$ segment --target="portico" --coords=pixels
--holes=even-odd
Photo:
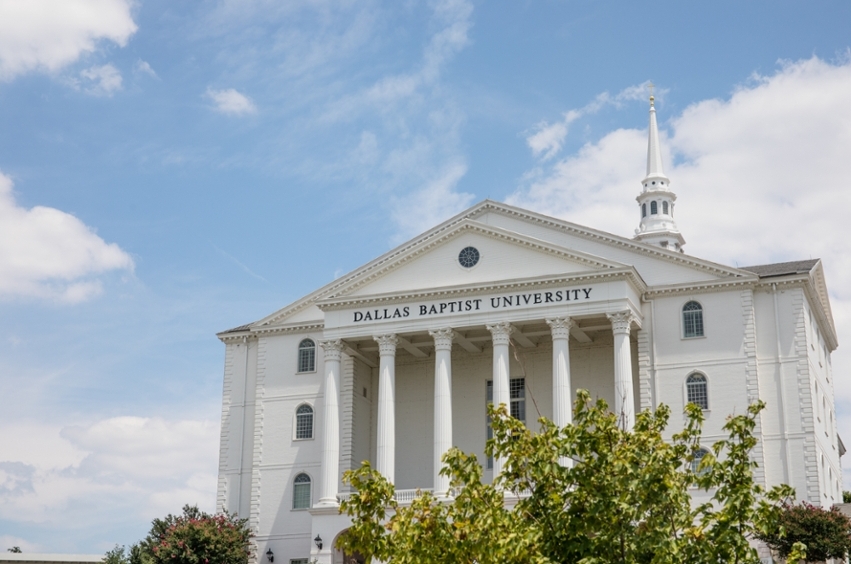
[[[397,500],[404,502],[416,489],[431,490],[439,497],[450,497],[448,478],[439,475],[440,459],[453,446],[482,454],[486,437],[484,382],[490,381],[494,403],[510,406],[516,401],[518,381],[522,382],[523,409],[530,413],[526,421],[531,427],[540,414],[562,426],[570,423],[573,397],[577,387],[589,388],[593,394],[606,398],[627,428],[633,426],[636,406],[634,358],[629,336],[641,327],[639,300],[644,283],[631,267],[569,276],[515,280],[484,288],[474,285],[421,294],[364,296],[353,299],[328,299],[318,305],[325,312],[325,369],[324,422],[340,425],[340,385],[335,376],[337,350],[377,372],[377,399],[374,406],[374,436],[368,438],[373,466],[397,486]],[[319,507],[334,506],[343,493],[337,492],[342,432],[338,429],[324,432]],[[499,458],[489,462],[489,477],[500,474],[504,461]],[[427,379],[431,401],[422,399]]]

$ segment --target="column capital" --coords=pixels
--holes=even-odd
[[[498,345],[508,345],[510,342],[510,335],[514,329],[508,320],[496,323],[486,325],[487,330],[491,332],[492,336],[493,344]]]
[[[638,320],[630,310],[626,310],[621,312],[607,314],[608,319],[612,322],[612,329],[614,334],[623,334],[630,335],[630,326],[632,322]]]
[[[395,355],[398,342],[398,337],[394,334],[385,334],[381,335],[376,335],[372,338],[379,344],[379,350],[380,356],[388,355],[393,356]]]
[[[435,350],[451,350],[452,343],[455,335],[454,331],[451,328],[447,327],[433,330],[429,330],[429,333],[433,338],[435,342]]]
[[[569,331],[574,326],[574,321],[566,316],[564,317],[547,318],[546,323],[550,326],[553,339],[567,339],[569,336]]]
[[[329,361],[341,360],[341,355],[345,348],[345,346],[340,338],[335,340],[323,340],[318,342],[324,353],[324,360]]]

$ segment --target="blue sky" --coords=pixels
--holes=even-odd
[[[851,247],[847,227],[851,165],[851,5],[846,2],[638,2],[441,0],[432,2],[217,0],[182,2],[159,0],[0,0],[0,428],[0,548],[19,544],[25,551],[96,552],[140,539],[152,519],[191,501],[213,510],[223,350],[214,333],[262,317],[483,198],[506,201],[629,237],[639,222],[635,203],[646,153],[647,81],[656,86],[667,174],[678,197],[678,221],[690,254],[734,265],[822,257],[825,263],[841,344],[851,337]],[[840,432],[851,438],[851,357],[842,347],[833,358]]]

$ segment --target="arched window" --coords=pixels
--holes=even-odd
[[[300,342],[298,349],[298,372],[315,372],[316,348],[315,342],[310,339],[305,339]]]
[[[658,205],[656,201],[651,201],[651,215],[655,215],[658,214]]]
[[[683,321],[684,337],[688,338],[704,336],[704,329],[702,313],[702,307],[697,301],[688,301],[683,308]]]
[[[313,408],[306,404],[301,404],[296,411],[296,424],[295,439],[313,439]]]
[[[701,460],[710,452],[706,448],[701,448],[694,452],[694,456],[691,465],[691,471],[699,475],[702,475],[708,472],[708,468],[699,469]]]
[[[293,484],[293,509],[308,509],[311,504],[311,479],[307,474],[301,473],[295,477]]]
[[[647,213],[647,208],[646,203],[643,203],[641,207],[642,211],[642,218],[646,217]]]
[[[707,380],[705,376],[697,373],[693,373],[687,377],[686,383],[687,393],[687,399],[688,403],[692,403],[704,410],[708,410],[708,391]]]
[[[666,216],[669,212],[669,205],[667,201],[663,201],[662,207],[663,209],[663,214],[666,214]]]

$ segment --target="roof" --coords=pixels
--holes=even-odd
[[[246,324],[233,328],[220,332],[219,334],[224,334],[241,332],[249,330],[252,324],[251,323],[247,324]]]
[[[797,274],[804,274],[809,273],[821,259],[806,260],[750,266],[740,268],[758,275],[761,278],[781,276]]]

